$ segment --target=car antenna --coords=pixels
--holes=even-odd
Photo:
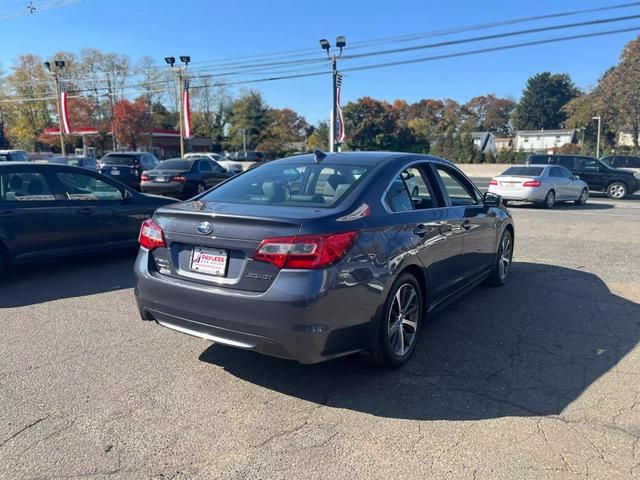
[[[326,158],[327,154],[323,152],[320,150],[315,150],[314,152],[315,158],[315,162],[319,164],[320,163]]]

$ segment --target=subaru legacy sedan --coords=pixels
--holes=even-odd
[[[234,177],[190,201],[160,208],[141,228],[139,240],[141,246],[135,265],[136,282],[135,293],[141,317],[182,333],[307,364],[359,352],[375,363],[398,368],[411,357],[425,317],[483,281],[499,287],[508,279],[514,244],[514,223],[497,194],[482,194],[454,164],[433,156],[380,152],[318,153],[271,161]]]

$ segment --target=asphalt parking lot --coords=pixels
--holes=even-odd
[[[501,289],[479,288],[427,323],[411,363],[401,370],[378,370],[353,357],[311,367],[211,344],[139,320],[132,295],[132,252],[30,267],[13,273],[0,286],[0,478],[238,478],[306,478],[569,479],[580,478],[627,479],[640,477],[640,196],[633,200],[592,199],[586,206],[560,205],[551,211],[520,205],[510,207],[517,226],[515,260],[509,283]]]

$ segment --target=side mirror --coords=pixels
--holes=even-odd
[[[502,204],[502,198],[501,196],[491,192],[486,192],[483,197],[484,205],[490,207],[496,207]]]
[[[574,175],[572,178],[572,179],[577,180],[581,179],[580,178],[578,175]]]

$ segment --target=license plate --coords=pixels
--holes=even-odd
[[[195,247],[194,248],[191,260],[191,270],[196,272],[219,276],[224,276],[226,272],[227,259],[228,255],[226,250],[196,247]]]
[[[501,186],[507,188],[513,188],[519,185],[521,183],[517,182],[501,182]]]
[[[120,175],[120,171],[116,169],[112,169],[111,171],[111,175],[118,176],[116,175]]]
[[[165,182],[167,179],[164,177],[156,177],[153,179],[157,182]]]

